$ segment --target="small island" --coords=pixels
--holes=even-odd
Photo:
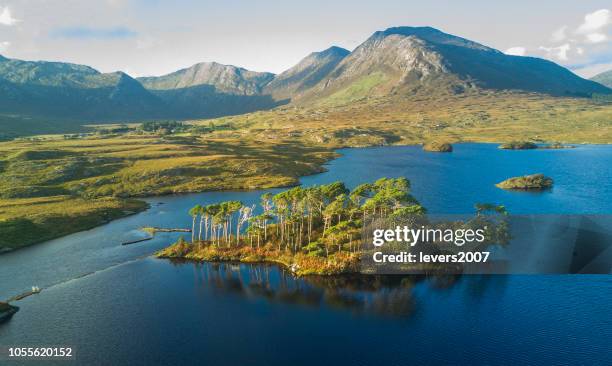
[[[449,143],[432,141],[434,142],[429,142],[424,144],[423,146],[423,150],[429,152],[452,152],[453,150],[453,146]]]
[[[536,145],[538,144],[528,141],[513,141],[499,145],[499,149],[510,150],[522,150],[545,149],[568,149],[575,147],[570,145],[565,145],[559,142],[548,144]]]
[[[361,259],[371,248],[364,244],[363,234],[372,221],[376,219],[376,225],[395,227],[401,222],[419,222],[423,225],[427,224],[426,210],[410,193],[410,182],[405,178],[382,178],[372,183],[364,183],[350,190],[341,182],[303,188],[299,186],[276,194],[267,193],[261,196],[259,205],[248,206],[239,201],[229,201],[204,205],[197,204],[189,210],[191,229],[191,242],[181,237],[177,242],[157,252],[155,257],[162,258],[216,262],[275,263],[287,268],[295,275],[334,275],[360,272]],[[433,229],[437,225],[460,228],[478,226],[487,227],[487,245],[491,243],[502,243],[503,228],[499,224],[499,215],[505,217],[505,209],[499,206],[483,204],[476,206],[477,213],[473,221],[431,224]]]
[[[565,145],[561,143],[557,142],[551,144],[538,147],[541,149],[571,149],[575,148],[575,146],[569,145]]]
[[[527,141],[513,141],[499,145],[499,149],[510,150],[527,150],[536,149],[539,147],[535,143]]]
[[[542,174],[535,174],[523,176],[510,178],[495,185],[499,188],[511,190],[543,190],[550,189],[553,185],[553,180],[550,178]]]

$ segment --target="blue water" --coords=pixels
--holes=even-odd
[[[418,146],[394,147],[382,147],[339,150],[343,156],[329,164],[334,179],[343,181],[352,186],[382,177],[406,177],[411,181],[413,194],[431,213],[450,214],[463,214],[473,212],[475,203],[495,203],[505,205],[512,214],[546,213],[553,214],[612,214],[612,146],[582,145],[574,149],[546,150],[527,150],[511,151],[498,149],[496,144],[456,144],[453,153],[426,153]],[[536,173],[542,173],[554,179],[554,187],[550,191],[538,193],[509,191],[496,188],[495,184],[511,177]],[[302,179],[305,185],[321,183],[322,176],[312,176]]]
[[[120,242],[140,236],[139,226],[189,227],[190,220],[185,211],[196,203],[238,199],[246,203],[256,202],[262,192],[219,192],[151,198],[151,210],[90,230],[0,256],[0,299],[7,298],[36,284],[45,290],[15,304],[22,308],[10,322],[0,326],[0,345],[46,344],[75,346],[76,365],[106,365],[199,364],[207,365],[324,364],[376,365],[381,364],[610,364],[612,359],[612,276],[465,276],[453,279],[418,278],[392,279],[295,279],[275,266],[225,265],[178,263],[150,258],[150,254],[176,238],[178,234],[164,234],[141,244],[121,247]],[[328,173],[302,178],[304,185],[342,180],[351,186],[385,176],[405,176],[412,181],[413,193],[432,213],[470,213],[475,202],[492,202],[506,205],[512,213],[612,213],[612,146],[583,146],[569,150],[529,151],[502,151],[487,144],[461,144],[450,154],[423,153],[418,147],[388,147],[341,150],[343,156],[329,163]],[[539,194],[501,191],[492,185],[511,176],[543,172],[555,179],[555,189]]]

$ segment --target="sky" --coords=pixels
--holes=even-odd
[[[510,54],[543,57],[565,66],[583,77],[590,77],[600,72],[612,69],[612,2],[608,0],[528,0],[499,1],[481,0],[429,0],[425,1],[395,0],[301,0],[216,0],[0,0],[0,54],[10,58],[72,62],[91,66],[103,72],[123,71],[133,76],[161,75],[202,62],[214,61],[243,67],[257,71],[282,72],[310,53],[336,45],[352,50],[369,37],[373,32],[395,26],[432,26],[448,33],[470,39]]]

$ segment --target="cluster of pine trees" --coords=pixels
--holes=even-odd
[[[407,215],[424,214],[425,210],[410,193],[410,182],[405,178],[382,178],[373,183],[359,185],[351,191],[341,182],[309,187],[296,187],[273,195],[269,193],[262,195],[259,205],[246,206],[240,201],[230,201],[206,205],[197,205],[190,209],[189,213],[192,218],[192,243],[209,243],[216,246],[228,247],[249,245],[254,248],[269,245],[279,250],[288,250],[294,253],[300,252],[318,256],[329,256],[330,252],[348,251],[357,252],[360,248],[361,229],[365,221],[372,218],[400,218]]]

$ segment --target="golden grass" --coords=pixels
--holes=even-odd
[[[309,256],[301,253],[294,254],[288,251],[281,251],[271,245],[267,245],[260,248],[252,247],[245,245],[228,247],[212,245],[208,243],[201,243],[189,244],[185,242],[178,242],[155,253],[157,258],[171,258],[213,262],[271,263],[275,263],[292,270],[294,274],[299,276],[308,275],[332,275],[358,272],[359,254],[355,253],[339,252],[332,254],[328,257]]]

